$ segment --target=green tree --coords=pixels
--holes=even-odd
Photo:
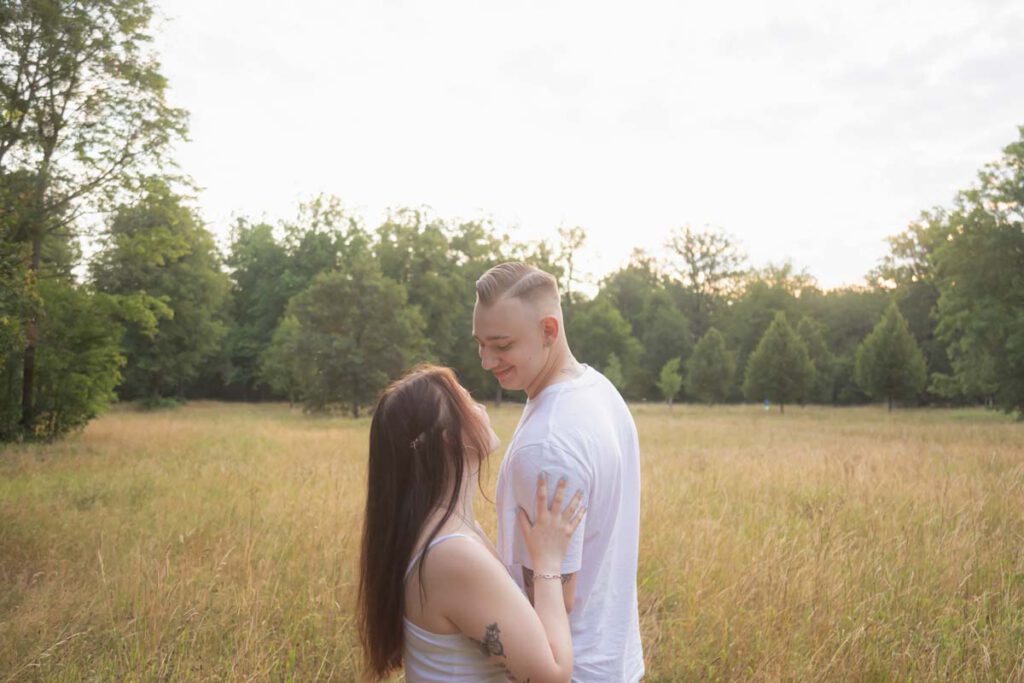
[[[275,237],[273,227],[265,223],[252,224],[244,220],[238,220],[233,228],[226,262],[231,274],[230,315],[222,352],[224,357],[225,375],[222,379],[227,394],[235,398],[251,399],[262,398],[267,385],[261,382],[260,358],[271,343],[288,301],[294,294],[287,285],[295,283],[288,279],[289,255],[283,243]]]
[[[659,373],[658,387],[671,410],[674,398],[678,392],[682,384],[683,379],[680,370],[680,358],[672,358],[664,364]]]
[[[302,335],[302,329],[295,315],[285,315],[273,333],[271,342],[262,354],[260,368],[260,380],[268,385],[271,389],[279,394],[287,397],[290,405],[302,399],[302,393],[304,365],[305,358],[300,354],[299,345]]]
[[[186,384],[198,375],[204,361],[216,352],[226,331],[223,317],[229,283],[227,276],[222,272],[212,236],[201,223],[197,216],[162,179],[150,179],[147,193],[139,203],[120,207],[113,217],[103,248],[91,264],[92,278],[98,290],[106,293],[124,295],[144,293],[163,302],[170,313],[159,321],[155,336],[136,325],[130,325],[125,338],[127,364],[124,383],[119,391],[121,398],[154,400],[169,396],[183,397]]]
[[[725,338],[717,329],[712,327],[698,342],[687,362],[686,388],[689,394],[709,404],[724,401],[732,385],[735,371],[735,361],[731,352],[727,349]]]
[[[924,358],[897,305],[893,302],[871,332],[856,350],[855,378],[860,387],[869,395],[876,399],[887,399],[888,409],[892,410],[893,399],[904,399],[913,397],[924,388],[927,378]]]
[[[603,370],[605,376],[617,389],[621,390],[625,383],[622,366],[621,362],[617,354],[613,353],[609,355]]]
[[[678,309],[670,294],[661,287],[651,291],[645,302],[642,317],[642,334],[638,337],[643,350],[637,373],[632,385],[636,394],[643,396],[654,396],[658,380],[661,371],[667,362],[673,358],[683,359],[689,356],[692,350],[693,343],[688,320]]]
[[[102,2],[47,0],[8,0],[0,6],[0,188],[16,183],[25,187],[23,208],[11,237],[27,245],[26,256],[30,287],[42,281],[43,252],[51,237],[70,233],[82,213],[103,206],[114,194],[130,186],[137,170],[160,168],[169,145],[185,133],[185,112],[168,106],[164,97],[166,81],[150,48],[153,39],[149,29],[154,10],[148,0],[106,0]],[[24,348],[21,363],[21,421],[27,433],[35,432],[37,346],[41,337],[37,329],[45,310],[29,306],[24,326]],[[57,244],[75,246],[65,238]]]
[[[295,218],[283,222],[278,230],[265,223],[253,224],[240,219],[234,227],[226,261],[232,279],[229,327],[221,352],[209,361],[218,370],[207,374],[218,377],[220,386],[207,387],[230,398],[262,399],[276,390],[262,380],[261,359],[269,346],[290,299],[307,288],[319,273],[343,269],[356,260],[368,258],[371,248],[371,237],[345,209],[338,198],[330,195],[320,195],[300,204]]]
[[[780,265],[770,264],[764,268],[749,272],[743,279],[741,288],[731,305],[720,310],[715,318],[715,324],[725,335],[729,346],[736,351],[737,366],[743,368],[768,327],[779,311],[785,312],[788,319],[796,320],[805,312],[809,295],[818,292],[813,280],[806,272],[797,270],[791,263],[785,262]]]
[[[810,358],[815,368],[815,380],[807,398],[811,402],[826,404],[833,402],[833,385],[835,358],[827,344],[826,337],[826,331],[823,325],[807,316],[803,316],[797,328],[797,332],[806,344]]]
[[[602,368],[613,353],[621,363],[624,378],[629,376],[642,352],[639,342],[633,337],[630,325],[607,298],[600,297],[596,299],[579,305],[574,316],[567,324],[567,336],[576,358],[582,362]]]
[[[407,306],[405,287],[381,274],[375,261],[367,259],[353,263],[347,271],[325,272],[315,278],[311,286],[290,301],[283,323],[293,328],[277,334],[263,365],[271,374],[266,378],[280,388],[293,389],[309,411],[324,411],[338,405],[348,405],[354,417],[358,417],[360,406],[369,403],[386,384],[422,357],[426,344],[423,334],[425,324],[417,309]]]
[[[1024,129],[1022,125],[1019,139],[1006,147],[1000,160],[985,167],[979,175],[978,186],[959,195],[956,208],[949,217],[947,238],[935,250],[933,259],[940,296],[936,305],[937,337],[946,345],[953,371],[949,374],[936,377],[935,387],[947,394],[983,398],[1009,412],[1016,411],[1024,417]]]
[[[784,313],[778,312],[747,363],[744,382],[744,392],[749,399],[758,401],[765,398],[779,404],[780,412],[784,412],[784,404],[804,399],[813,384],[815,371],[804,342],[790,326]]]
[[[41,281],[37,289],[41,309],[46,311],[36,328],[39,342],[36,369],[36,418],[33,423],[33,432],[26,434],[20,430],[18,406],[20,356],[10,356],[7,364],[0,368],[0,389],[3,393],[0,412],[0,440],[7,441],[23,436],[49,440],[81,427],[105,409],[114,396],[114,390],[121,377],[120,370],[125,361],[121,348],[123,328],[119,321],[122,311],[117,298],[94,293],[68,281],[52,278]]]

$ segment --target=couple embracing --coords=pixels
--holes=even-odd
[[[618,392],[601,373],[574,360],[566,339],[557,284],[552,276],[522,263],[505,263],[491,269],[477,281],[473,328],[483,368],[493,373],[504,389],[526,391],[527,404],[500,466],[497,493],[498,544],[493,545],[474,518],[474,502],[482,463],[500,446],[484,407],[473,400],[449,369],[422,365],[388,387],[377,403],[371,425],[367,499],[360,566],[358,621],[370,677],[380,678],[404,665],[406,681],[635,682],[645,673],[639,629],[636,580],[640,507],[639,445],[634,421]]]

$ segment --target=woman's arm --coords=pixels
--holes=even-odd
[[[551,511],[547,509],[546,481],[538,484],[538,509],[533,526],[529,526],[524,512],[520,511],[520,523],[536,567],[533,607],[507,574],[504,566],[479,545],[471,542],[448,542],[449,551],[437,554],[434,570],[439,578],[444,577],[442,590],[435,594],[442,612],[465,634],[478,643],[483,653],[502,665],[514,680],[535,683],[564,683],[570,681],[573,666],[571,634],[558,572],[568,540],[579,521],[578,496],[562,511],[565,483],[561,482],[556,492]],[[555,578],[540,578],[543,573]]]

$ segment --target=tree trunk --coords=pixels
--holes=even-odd
[[[892,397],[890,394],[888,397],[888,412],[892,413]]]
[[[22,392],[22,407],[21,424],[24,430],[29,434],[33,433],[35,420],[34,407],[34,386],[35,354],[38,337],[38,332],[36,312],[34,310],[26,324],[26,333],[27,339],[23,357]],[[37,282],[41,258],[41,248],[42,236],[37,234],[33,240],[30,270],[32,283]]]
[[[353,402],[352,405],[352,417],[358,419],[359,417],[359,406],[358,402]]]
[[[781,401],[779,404],[780,410],[780,414],[784,414],[784,405]]]
[[[501,386],[499,385],[496,392],[495,401],[496,406],[500,406],[502,404],[503,396],[503,391]]]

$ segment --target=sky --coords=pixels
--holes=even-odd
[[[702,2],[624,2],[392,0],[163,0],[156,44],[173,104],[190,111],[190,141],[177,145],[176,160],[202,189],[196,198],[203,218],[223,241],[235,216],[274,221],[295,217],[299,203],[321,193],[334,194],[371,229],[393,208],[427,206],[442,219],[487,219],[519,241],[553,238],[558,227],[582,226],[589,236],[579,260],[593,281],[625,264],[635,246],[666,257],[665,241],[673,228],[712,226],[733,235],[756,267],[790,260],[827,288],[859,283],[887,251],[886,237],[901,231],[926,208],[946,204],[1015,138],[1024,116],[1024,2],[995,0]]]

